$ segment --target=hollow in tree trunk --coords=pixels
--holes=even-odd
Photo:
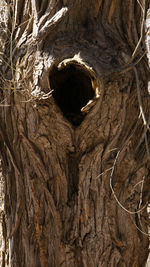
[[[147,89],[149,71],[146,57],[143,30],[144,12],[148,7],[148,1],[124,0],[96,0],[92,1],[82,0],[71,1],[67,0],[16,0],[7,2],[8,8],[7,40],[1,68],[1,86],[0,97],[2,102],[0,116],[1,155],[6,187],[5,192],[5,207],[7,218],[7,236],[9,243],[9,266],[14,267],[83,267],[144,267],[148,256],[148,221],[146,207],[149,200],[149,131],[149,97]]]

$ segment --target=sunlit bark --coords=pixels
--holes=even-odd
[[[148,239],[147,232],[148,222],[146,206],[149,201],[149,132],[148,128],[149,118],[149,98],[147,87],[149,71],[145,53],[144,32],[142,27],[144,20],[143,10],[147,10],[149,1],[123,0],[89,0],[64,1],[48,0],[8,1],[9,17],[4,59],[1,71],[1,93],[0,98],[2,103],[0,117],[1,154],[6,185],[5,207],[8,220],[9,261],[10,267],[52,267],[65,266],[78,267],[82,266],[93,267],[144,267],[148,256]]]

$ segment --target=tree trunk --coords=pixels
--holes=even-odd
[[[144,13],[148,7],[148,1],[121,0],[79,0],[73,1],[63,0],[16,0],[8,1],[7,40],[1,68],[1,89],[0,96],[1,100],[0,127],[3,174],[5,178],[5,208],[8,221],[7,237],[9,242],[9,266],[14,267],[83,267],[144,267],[148,256],[148,221],[146,208],[149,201],[149,184],[150,180],[149,151],[150,138],[149,131],[149,97],[147,87],[149,71],[145,51],[143,25]]]

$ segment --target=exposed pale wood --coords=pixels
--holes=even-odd
[[[47,20],[46,21],[44,25],[40,30],[37,35],[37,40],[40,39],[40,40],[47,36],[49,34],[50,34],[51,31],[54,30],[54,29],[58,23],[62,21],[62,20],[66,15],[68,12],[68,8],[66,7],[64,7],[56,13],[53,17]]]

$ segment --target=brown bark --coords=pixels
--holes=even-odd
[[[9,3],[8,40],[6,47],[5,59],[1,72],[1,83],[3,88],[10,88],[1,92],[1,100],[5,104],[1,109],[0,119],[1,149],[3,168],[6,185],[5,207],[8,220],[9,264],[13,267],[49,267],[68,266],[77,267],[84,266],[91,267],[144,267],[148,256],[148,239],[147,232],[148,222],[146,208],[149,198],[149,161],[148,157],[149,149],[149,135],[148,124],[144,124],[143,119],[149,124],[149,98],[147,87],[149,72],[145,52],[144,36],[136,50],[136,46],[141,35],[142,15],[142,10],[138,1],[100,0],[65,1],[47,0],[38,1],[32,0],[27,1],[17,0]],[[148,7],[148,1],[142,1],[145,11]]]

